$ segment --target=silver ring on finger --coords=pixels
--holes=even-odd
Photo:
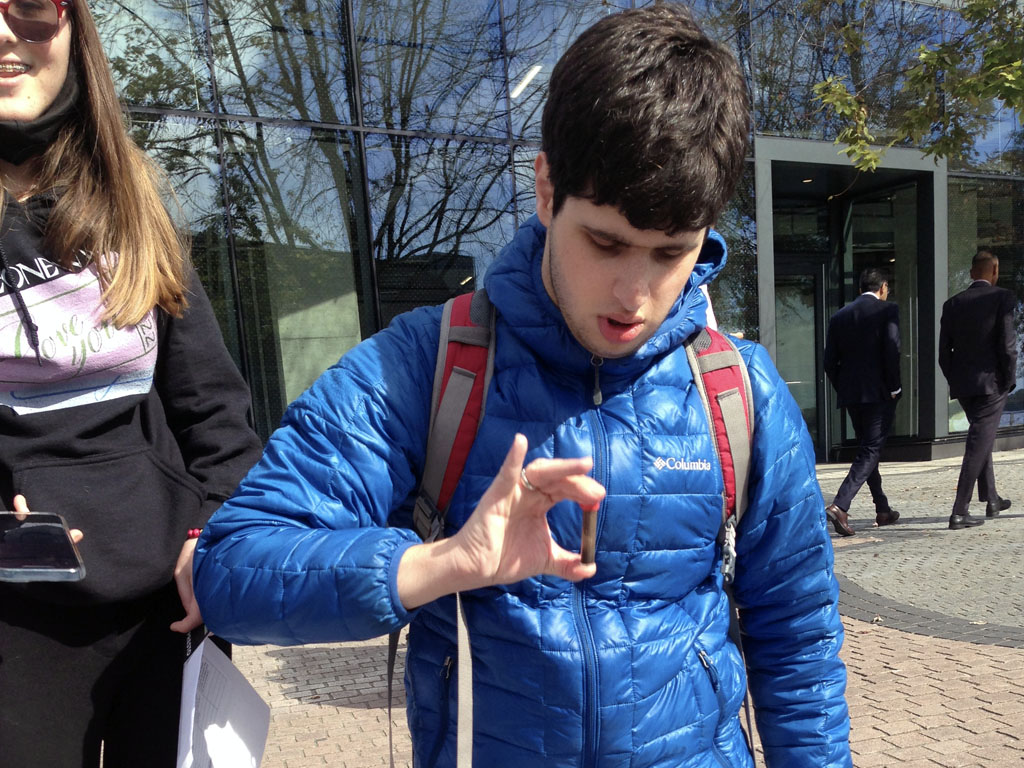
[[[526,473],[526,468],[522,467],[520,475],[520,482],[523,488],[528,491],[542,492],[539,488],[533,485],[529,480]]]

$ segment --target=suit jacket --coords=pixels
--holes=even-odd
[[[1011,291],[976,280],[971,286],[944,302],[940,324],[939,355],[940,367],[949,384],[951,397],[956,398],[1008,392],[1016,385],[1017,342],[1014,321],[1015,297]]]
[[[831,318],[827,333],[824,364],[826,374],[837,392],[839,406],[886,402],[892,399],[892,393],[901,389],[899,314],[897,305],[868,294],[863,294],[841,309]]]

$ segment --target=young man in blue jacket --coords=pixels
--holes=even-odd
[[[536,170],[537,215],[523,225],[488,273],[484,285],[497,312],[494,368],[481,425],[447,514],[447,538],[423,544],[412,530],[412,509],[423,472],[441,308],[415,309],[347,354],[291,406],[257,466],[205,529],[196,554],[195,590],[208,626],[234,643],[296,644],[372,638],[410,625],[406,666],[407,706],[416,766],[455,765],[457,725],[455,592],[462,594],[473,658],[473,758],[478,766],[748,766],[753,763],[737,717],[748,682],[768,765],[803,768],[851,766],[838,591],[811,445],[799,410],[762,347],[740,342],[751,379],[755,420],[746,511],[738,532],[735,600],[741,609],[747,670],[729,634],[729,606],[720,569],[723,479],[683,343],[704,325],[706,302],[699,289],[725,265],[725,243],[712,229],[742,171],[750,126],[745,81],[731,52],[706,37],[683,8],[668,4],[609,15],[582,35],[558,62],[551,79]],[[584,564],[579,554],[582,509],[597,507],[597,563]]]

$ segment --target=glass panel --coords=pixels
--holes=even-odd
[[[508,136],[502,33],[496,0],[416,0],[358,0],[354,3],[365,124],[384,128],[501,136]]]
[[[133,137],[166,172],[176,197],[176,201],[168,201],[168,206],[183,229],[191,234],[193,262],[211,302],[222,331],[226,345],[239,368],[244,371],[236,300],[225,233],[222,189],[216,173],[217,157],[213,121],[166,116],[159,119],[135,116],[132,133]]]
[[[889,299],[899,306],[901,353],[900,371],[902,390],[890,436],[912,436],[918,433],[919,391],[917,358],[918,344],[917,300],[918,294],[917,185],[909,185],[857,200],[852,207],[852,266],[850,272],[856,285],[862,271],[869,267],[885,267],[891,272]]]
[[[1024,127],[1021,122],[1021,115],[998,100],[991,100],[987,103],[983,102],[971,104],[977,116],[965,126],[966,132],[974,138],[975,143],[971,156],[962,159],[950,161],[950,170],[974,170],[998,174],[1005,173],[1024,174]],[[964,23],[959,14],[949,14],[946,37],[951,38],[962,31]],[[977,46],[979,57],[985,56],[983,46]]]
[[[902,75],[919,46],[941,35],[949,11],[915,3],[859,3],[849,2],[779,3],[762,0],[756,3],[753,18],[753,50],[755,124],[759,132],[796,137],[834,139],[838,129],[826,119],[811,91],[813,85],[831,75],[847,77],[848,86],[866,101],[877,124],[870,127],[880,144],[892,136],[887,132],[909,103],[900,89]],[[857,52],[846,52],[835,30],[848,23],[854,24],[866,42]]]
[[[367,158],[374,237],[373,243],[382,315],[385,323],[399,313],[421,305],[443,303],[448,297],[479,287],[484,273],[501,249],[511,238],[514,230],[509,149],[505,147],[438,139],[433,141],[388,135],[367,137]]]
[[[999,101],[990,116],[979,122],[974,155],[962,161],[950,161],[950,167],[957,169],[969,169],[992,173],[1024,175],[1024,125],[1019,114]]]
[[[523,222],[536,214],[535,177],[534,165],[540,149],[532,147],[517,146],[513,148],[516,217],[518,222]]]
[[[776,322],[778,329],[776,348],[776,366],[801,410],[808,430],[813,435],[817,433],[817,383],[816,316],[816,280],[814,275],[778,275],[775,284],[775,302]]]
[[[264,435],[276,426],[286,404],[300,394],[322,372],[362,338],[360,301],[366,302],[359,259],[361,241],[352,181],[360,175],[350,134],[257,124],[230,124],[225,126],[226,159],[223,173],[232,199],[229,212],[242,299],[246,341],[258,424]]]
[[[202,4],[196,0],[122,0],[116,4],[96,3],[91,6],[116,84],[124,101],[133,106],[154,106],[204,111],[209,111],[210,97],[210,73],[203,46]]]
[[[630,7],[630,0],[518,0],[504,3],[508,54],[509,58],[508,75],[511,103],[512,134],[516,137],[533,140],[540,140],[541,111],[547,96],[547,87],[554,64],[578,35],[605,15]]]
[[[823,302],[822,276],[829,257],[829,226],[828,209],[824,202],[813,197],[802,199],[791,197],[778,183],[777,162],[773,166],[773,243],[775,266],[776,365],[800,408],[818,451],[822,450],[824,437],[818,423],[819,373],[818,350],[823,347],[822,331],[827,320],[819,309]]]
[[[728,258],[726,266],[715,281],[710,285],[709,290],[719,328],[724,332],[755,340],[759,339],[758,275],[756,245],[756,221],[754,191],[754,164],[747,164],[735,194],[716,224],[716,228],[726,241],[728,249]]]
[[[240,3],[229,0],[210,0],[210,23],[221,111],[228,113],[290,118],[332,124],[354,122],[349,105],[348,48],[343,3],[333,0],[297,0],[287,3],[264,2]]]
[[[948,296],[965,289],[971,282],[969,273],[972,258],[978,249],[984,248],[998,256],[1000,261],[999,286],[1013,291],[1018,297],[1016,320],[1018,344],[1024,339],[1024,181],[983,180],[978,178],[950,177],[948,185],[948,241],[949,267]],[[1002,418],[1001,426],[1024,425],[1024,354],[1018,353],[1017,387],[1011,394]],[[949,432],[967,431],[968,423],[958,402],[952,400],[949,405]]]

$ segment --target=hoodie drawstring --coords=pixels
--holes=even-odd
[[[19,314],[26,329],[30,345],[34,352],[38,365],[43,366],[39,348],[38,326],[34,322],[16,281],[12,281],[7,283],[12,291],[18,308]],[[7,282],[10,277],[10,266],[7,255],[0,241],[0,261],[3,267],[3,279]]]

